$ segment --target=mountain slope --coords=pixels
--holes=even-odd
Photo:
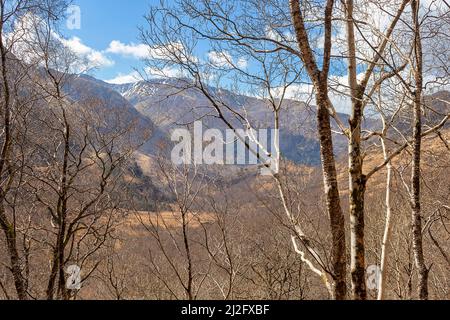
[[[143,81],[132,84],[114,85],[107,85],[112,89],[119,93],[133,105],[143,115],[149,118],[160,130],[169,134],[172,129],[192,122],[198,119],[202,120],[204,127],[223,130],[227,129],[223,121],[214,116],[215,114],[210,102],[197,90],[192,88],[181,90],[186,81],[179,83],[175,80],[164,80],[157,79],[148,81]],[[320,148],[316,136],[316,112],[314,108],[298,101],[286,100],[280,115],[280,120],[282,124],[281,134],[281,153],[289,160],[302,164],[317,165],[320,161]],[[218,100],[222,101],[234,111],[245,114],[254,128],[273,128],[273,114],[267,102],[257,98],[239,95],[226,90],[211,88],[212,92]],[[242,128],[242,124],[232,111],[225,111],[226,118],[238,128]],[[343,152],[346,148],[346,142],[343,138],[338,136],[335,145],[337,154]],[[345,122],[349,115],[340,114],[341,117]]]

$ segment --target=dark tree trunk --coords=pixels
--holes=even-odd
[[[340,196],[338,186],[332,137],[330,118],[329,112],[327,108],[327,99],[318,95],[317,99],[318,103],[318,130],[319,134],[324,184],[324,189],[326,197],[326,205],[330,221],[330,227],[332,235],[332,262],[335,281],[335,300],[345,300],[347,296],[346,273],[346,248],[345,225],[345,220],[340,201]]]
[[[324,183],[324,190],[326,198],[326,206],[330,221],[330,227],[332,235],[332,260],[334,284],[334,298],[337,300],[345,300],[347,296],[346,274],[347,270],[346,265],[346,251],[345,220],[341,206],[339,190],[337,179],[336,160],[335,162],[330,116],[330,110],[331,104],[328,94],[328,74],[330,62],[331,46],[331,26],[334,1],[330,0],[327,1],[325,11],[325,28],[326,32],[324,47],[324,57],[323,70],[319,71],[314,54],[309,43],[309,39],[298,0],[291,0],[290,4],[292,20],[296,33],[296,38],[302,57],[303,62],[314,85],[316,92],[318,131],[321,153],[322,172]]]
[[[428,275],[429,271],[426,266],[423,249],[422,220],[421,203],[421,181],[420,177],[422,134],[422,118],[421,109],[423,81],[423,58],[419,19],[418,17],[419,7],[417,0],[412,0],[411,5],[413,15],[415,35],[415,53],[416,67],[414,71],[414,75],[416,83],[416,90],[414,94],[413,112],[414,114],[413,145],[413,153],[411,187],[412,225],[413,250],[418,276],[418,293],[421,300],[428,300]]]
[[[351,271],[353,298],[357,300],[367,300],[367,295],[365,273],[365,207],[364,209],[365,202],[366,178],[363,172],[363,159],[361,149],[361,121],[362,117],[361,110],[361,103],[357,102],[354,108],[354,112],[350,121],[349,157],[349,172],[350,176],[349,183],[350,226],[351,240]]]
[[[365,273],[365,242],[364,238],[365,220],[364,202],[366,186],[366,178],[363,172],[363,161],[361,139],[361,129],[363,113],[363,102],[365,86],[358,83],[357,75],[356,42],[353,15],[353,0],[346,0],[345,5],[347,20],[348,71],[349,83],[351,94],[352,110],[351,117],[349,121],[350,128],[348,134],[349,148],[348,152],[349,170],[349,197],[350,223],[351,267],[352,289],[353,300],[367,300],[367,295]]]
[[[10,266],[14,281],[17,294],[20,300],[27,300],[27,291],[20,264],[20,259],[17,244],[16,231],[14,222],[10,222],[5,211],[5,203],[10,183],[14,178],[14,171],[11,167],[10,160],[12,152],[12,129],[11,118],[12,116],[10,91],[7,68],[7,51],[4,46],[3,37],[3,21],[4,9],[2,5],[1,11],[0,34],[1,78],[1,87],[3,99],[2,104],[0,109],[3,113],[3,141],[0,156],[0,179],[5,178],[6,183],[4,183],[5,187],[0,186],[0,225],[5,235],[10,262]]]
[[[19,300],[27,300],[27,291],[20,264],[20,259],[17,247],[16,233],[13,226],[7,222],[6,216],[2,204],[0,210],[0,225],[4,232],[6,240],[10,262],[10,269],[12,273],[17,294]]]

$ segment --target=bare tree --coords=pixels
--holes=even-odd
[[[259,9],[246,11],[240,22],[232,20],[239,17],[233,16],[233,5],[240,6],[239,2],[225,6],[215,3],[204,2],[196,4],[190,1],[185,1],[180,4],[180,10],[196,18],[198,23],[191,24],[183,19],[183,15],[175,9],[155,9],[148,17],[150,30],[143,33],[144,41],[153,47],[160,48],[162,55],[152,60],[152,67],[163,72],[165,67],[175,65],[187,73],[194,81],[186,82],[183,89],[196,88],[205,96],[221,120],[231,129],[235,130],[240,125],[246,127],[252,122],[222,97],[208,87],[208,76],[213,71],[231,72],[244,77],[253,83],[259,83],[262,90],[268,98],[268,102],[273,111],[275,129],[281,128],[279,118],[286,92],[290,86],[300,78],[301,70],[284,69],[288,73],[281,73],[281,77],[272,77],[271,74],[280,74],[271,70],[276,66],[292,67],[291,63],[303,58],[302,52],[293,48],[292,43],[286,44],[269,36],[255,24],[256,20],[270,26],[279,18],[269,12],[267,16],[259,16]],[[327,201],[330,212],[330,227],[334,241],[332,246],[334,261],[332,276],[325,270],[319,271],[322,279],[336,287],[334,295],[341,300],[346,296],[345,273],[345,244],[344,217],[340,205],[331,133],[331,124],[328,112],[329,100],[322,92],[316,96],[323,101],[319,108],[318,114],[324,164]],[[266,73],[263,75],[258,75],[238,66],[234,61],[227,61],[228,67],[200,63],[191,57],[192,46],[197,40],[189,41],[189,37],[205,38],[219,48],[222,42],[224,46],[233,44],[237,45],[239,54],[244,54],[257,62]],[[321,261],[314,248],[309,246],[308,238],[285,204],[283,205],[289,220],[296,226],[295,230],[296,236],[306,248],[306,252],[312,255],[315,261]],[[281,10],[286,17],[290,17],[289,9],[276,2],[266,5]],[[280,177],[275,174],[274,178],[279,187],[281,201],[287,205]],[[321,88],[326,88],[326,76],[320,81],[316,76],[315,81],[321,84]],[[327,13],[331,15],[332,1],[327,7]],[[326,52],[330,50],[330,41],[327,37]],[[281,88],[278,95],[274,95],[275,88]],[[317,70],[307,70],[317,76]],[[331,16],[327,15],[327,22],[331,21]],[[244,3],[244,8],[251,4]],[[230,119],[237,119],[239,124]],[[307,261],[306,254],[302,257]],[[325,76],[329,70],[324,70]],[[210,27],[209,32],[205,25]]]
[[[19,299],[27,299],[27,281],[24,277],[23,268],[24,261],[21,256],[18,242],[19,222],[14,206],[18,197],[14,195],[23,183],[23,169],[25,165],[24,161],[28,155],[20,148],[26,134],[26,119],[34,98],[26,98],[26,95],[30,95],[31,89],[27,92],[22,86],[30,88],[31,82],[26,83],[31,67],[15,56],[16,45],[21,39],[14,34],[14,26],[28,14],[52,22],[65,8],[65,1],[49,1],[44,4],[37,3],[33,1],[14,1],[1,0],[0,5],[0,44],[2,91],[1,98],[2,131],[0,140],[1,144],[0,171],[1,182],[0,199],[0,224],[5,236],[10,262],[10,270],[13,276],[16,290]]]
[[[411,201],[412,211],[413,241],[413,250],[415,259],[416,267],[418,271],[418,284],[419,298],[423,300],[428,299],[428,275],[429,271],[424,261],[422,227],[421,196],[421,159],[422,137],[422,121],[423,77],[423,55],[421,33],[419,18],[419,2],[416,0],[411,0],[411,6],[414,30],[414,55],[415,61],[413,69],[415,84],[413,111],[414,116],[413,147],[412,175],[411,180],[411,193],[412,197]]]

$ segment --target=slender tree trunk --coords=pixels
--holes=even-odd
[[[65,222],[61,221],[58,226],[59,230],[58,231],[57,240],[54,248],[53,249],[52,266],[48,282],[46,294],[47,294],[47,300],[55,300],[55,291],[58,287],[58,295],[64,298],[63,295],[65,287],[64,261],[64,244],[65,226]]]
[[[418,276],[418,286],[419,298],[422,300],[428,300],[428,270],[425,264],[423,249],[422,220],[421,205],[420,169],[421,157],[421,114],[420,99],[416,98],[414,105],[414,115],[415,119],[414,134],[414,145],[412,169],[412,217],[413,239],[413,250]]]
[[[293,25],[295,29],[297,42],[302,55],[302,60],[305,65],[316,92],[318,131],[321,153],[322,172],[324,183],[324,189],[326,197],[326,205],[330,221],[330,227],[332,235],[332,259],[334,282],[334,298],[337,300],[345,300],[347,296],[346,273],[346,251],[345,220],[341,206],[337,177],[336,163],[334,153],[330,117],[331,104],[328,94],[328,74],[330,61],[331,45],[331,24],[334,1],[328,0],[326,4],[325,15],[325,26],[326,32],[324,47],[324,55],[323,70],[319,71],[315,58],[310,45],[308,36],[300,7],[299,0],[290,0],[290,6]]]
[[[326,106],[325,98],[318,95],[317,99],[318,105],[318,128],[322,163],[322,167],[327,210],[329,214],[330,223],[330,227],[332,235],[332,260],[334,279],[335,300],[345,300],[347,296],[346,273],[346,248],[345,225],[345,218],[341,206],[337,178],[337,173],[335,161],[329,112]]]
[[[12,273],[14,281],[15,287],[19,300],[27,300],[26,286],[24,281],[20,264],[20,259],[17,247],[16,234],[14,226],[8,223],[6,217],[2,203],[0,206],[0,224],[5,234],[9,257],[10,259],[10,269]]]
[[[64,266],[66,230],[67,200],[67,185],[68,165],[70,149],[70,127],[68,123],[64,109],[61,107],[65,123],[64,132],[64,147],[63,162],[61,170],[61,179],[59,189],[58,200],[56,209],[58,220],[58,233],[53,251],[52,267],[48,283],[47,292],[47,299],[52,301],[55,297],[55,289],[58,288],[58,297],[66,300],[66,290]],[[57,84],[57,96],[60,98],[59,86]]]
[[[188,264],[187,267],[188,275],[187,284],[185,287],[186,296],[188,300],[194,300],[193,287],[193,269],[191,251],[189,240],[188,229],[188,223],[187,218],[188,212],[182,210],[181,215],[182,213],[182,230],[184,247],[186,252],[186,256]]]
[[[361,147],[361,130],[363,111],[363,106],[362,101],[364,93],[364,88],[359,85],[357,80],[356,59],[356,46],[354,30],[353,11],[353,0],[346,0],[347,30],[347,42],[349,54],[349,83],[352,97],[352,113],[349,122],[350,126],[349,135],[349,189],[350,221],[351,243],[351,270],[353,298],[356,300],[367,300],[365,272],[365,250],[364,233],[365,229],[364,204],[367,178],[363,173],[363,159]]]
[[[52,261],[52,265],[46,291],[47,300],[52,300],[54,299],[54,295],[56,279],[58,274],[58,256],[56,248],[55,247],[53,254]]]
[[[350,221],[351,243],[351,271],[353,298],[356,300],[365,300],[367,297],[365,273],[365,241],[364,236],[365,228],[364,205],[366,186],[366,178],[363,172],[363,160],[361,152],[361,115],[356,112],[350,121],[350,128],[351,130],[349,144],[349,163],[350,183],[349,187],[350,203]]]
[[[414,75],[416,84],[416,89],[414,95],[413,111],[414,115],[413,144],[412,179],[411,180],[412,229],[413,245],[413,252],[418,275],[418,293],[421,300],[428,300],[428,275],[429,271],[426,266],[424,257],[423,248],[422,220],[421,203],[421,191],[420,176],[421,156],[422,134],[422,118],[421,109],[422,97],[423,77],[422,73],[423,69],[423,63],[422,46],[419,20],[418,16],[419,12],[419,4],[417,0],[412,0],[411,4],[415,34],[415,58],[416,66],[414,71]]]
[[[15,222],[11,223],[7,216],[5,208],[5,203],[10,183],[14,179],[14,174],[9,162],[12,152],[12,148],[11,101],[8,77],[7,66],[7,51],[4,46],[3,37],[3,24],[4,8],[2,4],[1,8],[0,37],[1,76],[3,96],[1,108],[3,112],[3,119],[4,123],[2,143],[0,158],[0,176],[2,179],[6,175],[4,186],[0,186],[0,226],[4,232],[7,244],[10,261],[10,267],[14,280],[16,290],[19,300],[27,300],[26,285],[21,271],[19,253],[17,247],[17,240],[16,235]]]
[[[64,269],[65,267],[65,244],[66,224],[64,220],[62,231],[62,235],[59,241],[58,256],[59,275],[58,288],[58,295],[60,299],[65,300],[69,300],[70,298],[69,293],[68,295],[68,290],[66,287],[66,274]]]
[[[387,165],[386,190],[385,200],[386,212],[386,219],[382,245],[381,250],[381,259],[380,266],[381,272],[379,281],[377,300],[384,300],[386,296],[386,288],[387,266],[387,258],[389,255],[390,242],[392,230],[392,226],[391,197],[392,171],[392,163],[389,161]],[[388,157],[384,136],[381,140],[385,161]]]
[[[63,222],[59,227],[57,239],[54,249],[53,248],[52,266],[47,286],[46,296],[47,294],[47,300],[55,300],[55,290],[57,289],[56,299],[62,298],[63,300],[67,300],[66,280],[64,268],[64,252],[65,248],[64,241],[66,230],[65,222]]]

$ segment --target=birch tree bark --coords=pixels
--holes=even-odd
[[[347,32],[346,36],[348,53],[348,78],[351,96],[351,115],[349,121],[349,129],[347,135],[348,139],[349,185],[350,225],[350,237],[352,292],[353,298],[357,300],[363,300],[367,299],[367,294],[365,272],[365,197],[367,182],[374,173],[389,163],[389,159],[380,167],[376,168],[366,176],[363,170],[364,158],[362,150],[362,139],[361,137],[364,109],[367,104],[366,96],[370,97],[375,90],[368,90],[369,81],[375,73],[376,67],[381,61],[385,61],[383,55],[388,45],[391,41],[391,37],[409,0],[404,0],[401,4],[382,39],[378,47],[373,49],[375,51],[373,59],[368,64],[361,81],[358,81],[354,11],[354,4],[353,0],[345,0],[345,6],[346,26]],[[380,86],[384,79],[381,79],[374,87]],[[386,79],[396,74],[395,68],[392,75],[388,75]]]
[[[412,166],[411,189],[412,223],[413,252],[418,276],[418,293],[421,300],[428,300],[428,275],[429,271],[425,263],[423,248],[422,221],[421,202],[421,180],[420,175],[422,140],[422,110],[421,110],[423,90],[423,62],[422,41],[420,32],[419,11],[420,4],[418,0],[412,0],[411,4],[414,32],[414,44],[415,66],[413,70],[415,82],[415,87],[413,107],[414,120],[413,139],[413,153]]]
[[[346,253],[345,230],[345,221],[340,201],[340,197],[337,179],[336,163],[334,153],[330,117],[330,113],[332,108],[328,93],[328,76],[330,64],[332,15],[334,4],[333,0],[327,1],[325,12],[325,35],[323,68],[321,72],[316,63],[309,41],[299,2],[298,0],[291,0],[290,5],[293,23],[295,29],[297,41],[302,55],[302,59],[316,91],[316,100],[318,111],[317,117],[318,123],[318,132],[320,144],[322,169],[323,173],[324,187],[326,198],[326,205],[330,219],[330,224],[332,235],[332,243],[333,270],[335,278],[335,299],[340,300],[345,299],[347,294],[346,279]]]
[[[383,236],[381,259],[380,266],[381,272],[378,287],[378,291],[377,300],[384,300],[386,296],[386,288],[387,266],[387,258],[389,254],[389,250],[390,246],[389,242],[391,238],[392,228],[392,220],[391,197],[391,190],[392,178],[393,170],[392,163],[389,161],[386,167],[387,171],[386,180],[386,193],[385,197],[386,215],[385,228]],[[384,159],[387,160],[388,156],[385,137],[383,136],[381,139],[382,148],[383,148]],[[386,126],[383,131],[386,132]]]
[[[364,213],[364,202],[367,178],[363,173],[363,160],[361,148],[361,128],[363,112],[363,97],[365,88],[359,85],[357,79],[356,46],[353,15],[353,0],[346,0],[347,45],[349,53],[348,64],[348,72],[351,95],[352,107],[352,112],[349,122],[350,126],[349,135],[349,156],[348,154],[349,166],[350,222],[351,240],[351,271],[353,298],[359,300],[365,300],[367,297],[365,278],[365,254],[364,231],[365,226]]]

